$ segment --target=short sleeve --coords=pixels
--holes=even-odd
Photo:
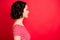
[[[13,35],[16,36],[16,35],[21,36],[22,34],[22,27],[18,25],[15,25],[13,28]]]

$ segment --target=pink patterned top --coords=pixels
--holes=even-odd
[[[16,35],[21,36],[21,40],[30,40],[30,38],[31,38],[29,33],[25,27],[25,26],[18,25],[14,25],[13,28],[13,35],[16,36]]]

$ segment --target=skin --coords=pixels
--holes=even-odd
[[[29,10],[28,11],[28,6],[26,5],[24,9],[23,16],[24,18],[28,18]]]
[[[20,24],[18,25],[24,26],[23,21],[24,18],[28,18],[29,10],[28,9],[28,5],[25,5],[25,7],[23,11],[25,11],[23,13],[23,17],[20,18],[15,20],[15,23],[12,25]],[[21,36],[14,36],[14,40],[21,40]]]

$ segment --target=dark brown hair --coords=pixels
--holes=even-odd
[[[15,1],[11,7],[11,15],[12,19],[17,19],[23,16],[23,14],[22,14],[26,4],[26,2],[20,1],[16,1],[16,3]]]

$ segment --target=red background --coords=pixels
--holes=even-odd
[[[60,0],[22,0],[28,3],[27,4],[29,7],[30,12],[29,17],[30,18],[24,19],[24,24],[30,33],[31,35],[31,40],[60,40]],[[11,6],[13,3],[14,2],[17,0],[0,0],[0,40],[13,40],[12,27],[12,23],[13,25],[14,20],[12,20],[10,16]]]

